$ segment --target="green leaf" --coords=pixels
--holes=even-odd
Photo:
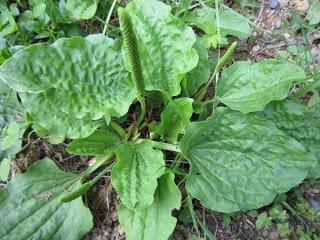
[[[67,39],[60,39],[51,45],[36,44],[22,50],[17,53],[0,67],[0,78],[6,83],[18,92],[39,93],[46,93],[46,97],[66,113],[72,114],[79,118],[88,115],[98,118],[102,115],[109,115],[118,117],[124,115],[135,96],[129,73],[125,70],[120,52],[120,45],[111,39],[99,34],[97,35],[91,35],[85,38],[79,37],[75,37]]]
[[[7,157],[3,159],[0,163],[0,180],[3,181],[7,181],[9,176],[10,170],[11,158],[9,157]]]
[[[197,41],[195,43],[193,47],[196,49],[199,56],[199,61],[197,66],[186,75],[186,90],[189,96],[192,96],[197,92],[198,88],[208,80],[210,75],[210,64],[208,58],[208,51],[206,46],[203,40],[197,37]]]
[[[115,164],[112,170],[112,184],[115,188],[120,196],[122,202],[127,208],[133,209],[137,206],[143,207],[147,207],[151,205],[153,201],[153,196],[157,186],[157,179],[162,176],[165,170],[165,164],[162,152],[158,150],[154,150],[150,141],[142,141],[144,142],[133,144],[135,143],[127,143],[122,145],[116,150],[116,154],[118,162]]]
[[[320,2],[316,1],[314,1],[311,6],[309,10],[308,11],[306,18],[309,20],[309,24],[312,25],[318,24],[320,21]]]
[[[220,48],[222,46],[228,45],[228,39],[225,37],[220,36],[220,37],[217,35],[205,34],[200,38],[204,41],[206,48],[212,48],[210,47],[217,48],[220,44]]]
[[[295,80],[299,80],[306,77],[304,70],[299,66],[288,62],[276,60],[265,60],[259,63],[253,63],[241,61],[242,62],[237,62],[225,70],[222,74],[221,80],[218,82],[216,94],[218,99],[232,109],[245,113],[263,110],[264,107],[270,102],[274,100],[283,100],[287,95],[291,85]]]
[[[68,19],[64,19],[64,18],[59,7],[59,4],[54,1],[56,0],[44,0],[44,1],[46,5],[46,9],[45,9],[47,14],[50,18],[52,22],[56,24],[57,23],[61,23],[68,22]]]
[[[8,35],[18,31],[19,29],[19,28],[12,14],[8,8],[6,4],[2,6],[1,6],[0,25],[0,36],[4,37]]]
[[[46,6],[46,12],[50,18],[54,23],[70,23],[81,20],[86,20],[92,18],[96,13],[99,0],[61,0],[58,2],[54,0],[42,0]]]
[[[37,18],[41,16],[45,13],[46,7],[45,3],[40,3],[40,2],[33,7],[32,8],[32,13],[34,18]]]
[[[146,90],[157,90],[162,91],[171,96],[175,96],[179,94],[181,90],[180,83],[185,73],[191,70],[197,65],[198,59],[197,53],[192,47],[196,40],[195,35],[191,28],[184,24],[181,20],[170,13],[170,7],[159,1],[155,0],[135,0],[127,4],[126,11],[131,17],[138,41],[138,46],[141,58]]]
[[[216,13],[216,9],[205,6],[198,9],[193,13],[189,16],[186,17],[186,21],[193,25],[197,26],[199,28],[204,31],[206,35],[210,36],[216,36],[218,27],[220,28],[220,34],[222,37],[227,35],[231,35],[240,38],[248,38],[251,34],[251,29],[248,23],[248,19],[240,14],[229,8],[219,12],[219,26],[217,26]]]
[[[0,81],[0,162],[3,157],[12,156],[21,148],[21,138],[23,134],[24,130],[23,125],[24,123],[22,106],[19,102],[17,98],[16,93]],[[18,124],[19,130],[18,134],[15,130],[17,126]],[[9,135],[7,134],[9,129]]]
[[[213,116],[202,122],[197,122],[190,125],[183,138],[180,145],[183,156],[191,162],[191,171],[186,183],[187,191],[194,197],[200,200],[202,205],[213,210],[226,213],[259,208],[272,202],[276,195],[287,191],[304,180],[310,169],[316,164],[316,159],[304,149],[302,145],[279,130],[272,121],[258,117],[253,114],[244,114],[224,108],[217,108]]]
[[[313,168],[310,174],[310,177],[320,177],[320,120],[320,104],[315,105],[310,108],[298,103],[288,100],[284,101],[277,101],[273,102],[266,107],[259,115],[270,120],[274,122],[278,128],[288,135],[295,139],[303,145],[307,151],[311,153],[317,158],[318,162],[316,168]]]
[[[18,240],[31,239],[46,239],[59,240],[63,239],[78,240],[93,227],[93,220],[89,209],[84,206],[81,197],[67,204],[61,204],[59,198],[67,191],[71,191],[75,187],[80,185],[80,180],[81,175],[63,172],[58,168],[52,160],[46,159],[36,162],[26,173],[16,175],[8,185],[0,191],[0,216],[6,216],[6,220],[1,222],[0,235],[0,239],[14,239]]]
[[[191,25],[195,25],[206,33],[211,35],[216,34],[217,30],[216,21],[216,15],[215,10],[216,9],[205,6],[201,8],[196,9],[194,13],[193,13],[189,16],[186,17],[186,21],[190,23]]]
[[[4,132],[2,142],[0,151],[1,150],[6,150],[16,143],[19,139],[21,136],[20,131],[20,127],[16,122],[12,122]]]
[[[89,136],[89,137],[81,139],[77,139],[72,142],[66,149],[69,153],[79,155],[105,156],[115,151],[117,147],[121,144],[121,140],[119,136],[111,130],[109,129],[99,129]]]
[[[171,214],[172,210],[180,208],[181,200],[181,195],[179,189],[174,182],[174,173],[168,172],[158,180],[158,186],[154,196],[154,200],[151,206],[145,209],[138,208],[134,210],[129,209],[123,204],[121,204],[118,212],[120,223],[126,234],[126,240],[167,240],[174,229],[177,221]]]
[[[189,98],[178,98],[180,99],[173,100],[169,102],[165,109],[161,114],[161,122],[155,129],[155,134],[161,135],[162,139],[163,139],[169,142],[175,143],[178,141],[179,135],[184,133],[190,122],[190,119],[192,115],[193,111],[192,107],[193,99]]]
[[[248,24],[248,19],[240,14],[229,8],[228,8],[219,13],[220,34],[223,36],[230,35],[235,36],[241,39],[241,38],[245,38],[250,37],[251,33],[251,29],[249,23]]]
[[[98,3],[100,1],[96,0],[67,0],[66,6],[65,6],[67,11],[68,11],[70,17],[75,20],[84,20],[92,18],[94,16],[97,9]]]
[[[93,121],[90,117],[85,117],[80,119],[72,116],[62,111],[49,100],[46,95],[42,93],[38,94],[20,93],[20,97],[23,104],[32,117],[33,121],[33,127],[36,131],[39,136],[44,137],[49,137],[52,142],[57,143],[61,143],[65,138],[76,139],[80,138],[84,138],[88,136],[94,132],[98,127],[104,125],[104,120],[99,120]]]
[[[135,92],[130,77],[129,72],[125,69],[121,55],[121,46],[116,42],[102,35],[91,35],[85,38],[75,37],[68,39],[60,39],[51,45],[36,44],[19,51],[10,59],[0,66],[0,79],[19,92],[23,99],[23,103],[34,119],[34,123],[46,129],[49,135],[58,135],[71,138],[87,137],[95,130],[96,124],[91,121],[106,118],[112,116],[119,117],[125,114],[135,97]],[[74,125],[65,134],[59,129],[52,129],[52,125],[56,127],[68,124]]]

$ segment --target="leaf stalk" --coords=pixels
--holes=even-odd
[[[150,140],[153,147],[161,150],[171,151],[181,153],[181,151],[178,145],[172,144],[161,142]]]

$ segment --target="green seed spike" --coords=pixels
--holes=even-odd
[[[218,62],[215,68],[214,72],[217,73],[221,70],[221,69],[229,60],[232,56],[237,46],[237,42],[233,42],[231,46],[228,48],[226,52],[221,58]]]
[[[219,60],[215,67],[214,71],[212,75],[203,89],[198,93],[196,97],[195,96],[196,101],[201,101],[206,96],[208,88],[213,81],[215,77],[226,63],[230,60],[234,52],[237,47],[237,42],[233,42],[226,52]]]
[[[72,201],[76,199],[88,191],[93,185],[93,183],[91,182],[87,182],[82,185],[76,190],[65,195],[60,198],[60,202],[63,203],[67,203]]]
[[[123,37],[125,53],[127,58],[129,62],[129,66],[135,88],[137,93],[138,99],[142,99],[144,96],[145,89],[142,69],[140,57],[138,49],[137,40],[133,27],[131,19],[128,13],[122,8],[118,8],[118,14],[120,22],[120,29],[122,33]]]

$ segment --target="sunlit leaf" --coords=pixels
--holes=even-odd
[[[173,143],[176,143],[180,134],[183,134],[190,122],[190,119],[192,115],[193,111],[192,107],[193,99],[189,98],[179,98],[168,103],[168,104],[164,110],[161,114],[161,121],[159,125],[155,129],[154,133],[160,135],[161,135],[162,139]]]
[[[258,117],[253,114],[245,114],[224,108],[217,108],[213,116],[204,121],[191,124],[180,144],[183,156],[189,160],[191,164],[190,174],[186,183],[187,191],[194,197],[200,200],[201,204],[213,210],[226,213],[259,208],[272,202],[276,195],[287,191],[301,182],[308,174],[309,170],[315,166],[317,160],[304,149],[302,145],[276,128],[275,124],[269,120]]]
[[[288,62],[276,60],[265,60],[258,63],[244,62],[246,61],[237,62],[222,72],[221,80],[218,82],[216,94],[218,99],[232,109],[241,111],[241,112],[245,113],[263,110],[264,107],[270,102],[274,100],[282,100],[287,96],[292,83],[305,78],[306,76],[304,70],[299,66]]]
[[[132,20],[134,28],[136,32],[138,42],[138,46],[141,59],[146,90],[157,90],[165,92],[171,96],[175,96],[179,94],[181,90],[180,85],[183,75],[192,69],[197,65],[198,59],[197,53],[192,47],[196,39],[195,35],[191,28],[184,24],[182,20],[174,16],[170,12],[170,7],[159,1],[155,0],[136,0],[131,2],[126,6],[126,10],[129,14]]]
[[[168,172],[159,179],[157,189],[155,193],[154,200],[150,207],[142,209],[139,208],[132,210],[128,208],[123,204],[120,205],[119,212],[119,221],[126,234],[126,239],[131,240],[167,240],[174,229],[177,221],[172,215],[172,209],[180,209],[181,199],[181,195],[179,189],[174,182],[174,174]]]
[[[115,153],[118,161],[112,169],[112,184],[115,188],[120,196],[122,202],[127,208],[133,209],[138,205],[141,207],[147,207],[151,205],[153,201],[153,196],[157,186],[157,179],[165,172],[165,164],[162,152],[158,150],[154,150],[150,142],[148,140],[140,143],[127,143],[120,146]]]

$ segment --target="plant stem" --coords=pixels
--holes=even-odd
[[[92,185],[94,184],[104,176],[108,171],[112,169],[112,168],[115,163],[114,161],[112,164],[111,164],[102,171],[93,179],[87,182],[93,183],[92,184]]]
[[[93,179],[83,184],[75,190],[69,193],[64,195],[60,198],[60,202],[63,203],[71,202],[84,194],[91,188],[92,188],[95,183],[99,180],[112,168],[115,163],[112,163],[102,171]]]
[[[103,31],[103,35],[106,35],[106,33],[108,25],[109,22],[114,8],[117,0],[113,0],[112,4],[107,16],[104,27]]]
[[[96,161],[84,171],[80,174],[84,177],[86,175],[90,174],[100,167],[102,165],[107,161],[111,159],[113,157],[114,153],[110,153],[110,154],[104,156],[100,156],[96,157]]]
[[[172,172],[175,172],[179,166],[181,162],[183,159],[182,155],[181,154],[180,152],[175,158],[173,163],[172,164],[170,168]]]
[[[136,125],[138,129],[139,127],[143,122],[146,114],[146,107],[145,98],[143,98],[139,99],[139,100],[141,107],[141,113],[138,119]]]
[[[296,99],[297,99],[309,92],[319,87],[320,87],[320,77],[318,78],[313,82],[308,85],[307,85],[300,89],[289,98]]]
[[[171,151],[181,153],[181,151],[178,145],[166,143],[154,141],[152,140],[150,140],[152,144],[153,147],[161,150]]]
[[[128,137],[128,136],[127,132],[117,123],[112,121],[110,122],[110,126],[120,137],[125,139],[126,141]]]

